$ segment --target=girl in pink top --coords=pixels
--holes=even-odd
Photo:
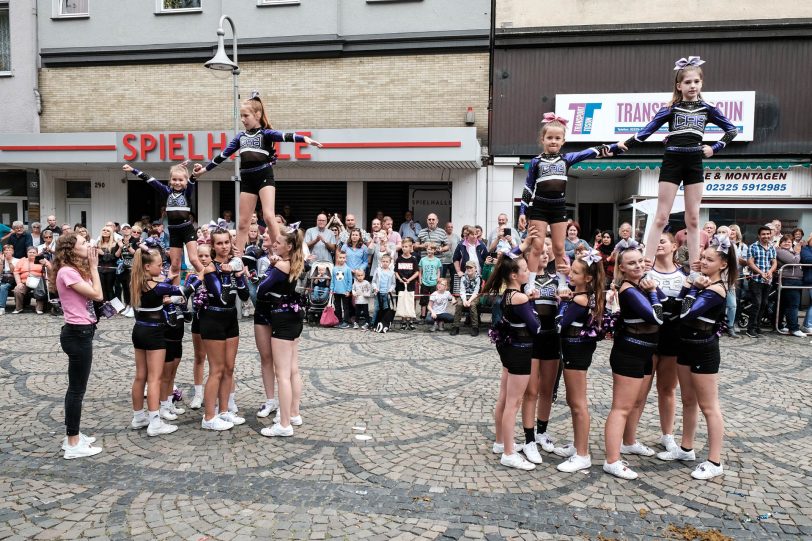
[[[62,349],[68,356],[68,375],[69,383],[65,398],[65,413],[66,437],[63,442],[64,458],[69,459],[92,456],[101,452],[102,448],[92,446],[96,438],[86,436],[80,432],[81,410],[92,363],[92,340],[95,332],[96,318],[93,307],[93,301],[101,301],[103,297],[98,268],[98,256],[95,247],[90,246],[85,238],[74,233],[68,233],[61,236],[57,240],[49,286],[58,292],[65,318],[65,325],[61,328],[60,341]]]

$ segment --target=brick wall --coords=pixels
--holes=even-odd
[[[444,54],[268,61],[241,61],[240,94],[246,98],[252,89],[260,89],[273,125],[282,128],[342,128],[463,126],[466,107],[473,106],[476,113],[478,137],[485,139],[487,129],[488,53]],[[197,64],[168,64],[161,65],[105,66],[50,68],[40,70],[40,90],[43,97],[42,132],[189,130],[223,129],[231,127],[231,74],[210,71]]]

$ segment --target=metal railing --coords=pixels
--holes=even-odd
[[[790,333],[786,332],[779,331],[779,325],[781,314],[780,306],[781,302],[781,293],[783,289],[791,289],[808,290],[812,289],[812,285],[788,286],[783,285],[783,273],[786,268],[812,268],[812,264],[804,263],[806,264],[797,263],[795,264],[786,264],[778,269],[777,292],[774,327],[777,333],[786,335]],[[808,310],[812,309],[812,304],[806,309]]]

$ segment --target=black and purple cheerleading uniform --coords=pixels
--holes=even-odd
[[[614,374],[634,378],[642,378],[653,373],[653,355],[657,349],[659,337],[659,327],[663,322],[663,303],[665,296],[659,289],[646,293],[630,281],[623,281],[633,285],[619,293],[619,319],[615,327],[613,347],[610,354],[610,365]]]
[[[534,337],[538,335],[540,328],[538,317],[530,302],[517,305],[512,304],[512,297],[520,291],[514,289],[506,289],[501,302],[502,314],[502,319],[499,324],[500,328],[496,346],[503,366],[510,374],[519,375],[527,375],[531,374],[532,353]]]
[[[163,300],[165,296],[182,296],[187,298],[191,295],[199,281],[196,276],[189,284],[182,286],[175,286],[168,282],[159,282],[152,288],[142,292],[139,307],[135,309],[135,322],[132,333],[133,345],[135,349],[152,350],[167,349],[166,334],[169,326],[168,319]],[[182,323],[176,325],[182,327]]]
[[[559,361],[561,356],[558,328],[555,321],[558,310],[558,305],[556,297],[558,282],[555,274],[543,273],[536,278],[536,286],[539,296],[533,301],[540,325],[540,331],[533,341],[532,359]]]
[[[682,310],[680,315],[681,325],[681,348],[676,362],[680,365],[689,366],[692,373],[703,374],[718,374],[720,363],[719,338],[718,333],[726,314],[726,296],[719,294],[715,291],[707,288],[700,290],[695,287],[683,288],[684,298],[682,302]],[[721,284],[721,280],[709,285]]]
[[[254,325],[270,325],[272,338],[292,341],[300,337],[303,327],[304,306],[299,303],[299,295],[295,290],[295,282],[289,281],[289,274],[272,267],[257,288],[257,299],[254,316]]]
[[[282,132],[270,129],[258,128],[238,133],[218,156],[214,157],[210,163],[206,165],[206,170],[210,171],[223,162],[235,153],[241,157],[240,174],[241,180],[240,191],[257,195],[261,189],[267,186],[275,187],[273,167],[277,160],[274,142],[304,142],[306,137],[289,132]]]
[[[145,181],[155,190],[166,197],[165,208],[167,216],[170,241],[170,248],[182,248],[187,242],[196,242],[196,232],[191,217],[191,208],[192,196],[197,179],[192,175],[188,180],[187,187],[181,191],[177,191],[164,184],[151,175],[134,168],[132,172],[139,178]]]
[[[677,267],[672,272],[663,272],[653,268],[647,273],[648,277],[657,283],[659,289],[666,297],[662,303],[663,307],[663,322],[660,329],[657,351],[658,355],[663,356],[676,357],[681,347],[680,336],[680,316],[683,294],[683,283],[686,276],[681,267]]]
[[[704,179],[702,142],[706,126],[709,122],[721,128],[725,133],[721,139],[710,145],[715,154],[733,140],[738,133],[738,129],[715,107],[704,101],[680,101],[672,105],[660,108],[650,123],[623,144],[630,148],[642,142],[659,130],[662,125],[668,122],[668,135],[665,140],[665,151],[659,181],[687,185],[702,183]]]
[[[566,198],[565,194],[568,169],[573,165],[586,159],[599,158],[602,150],[607,146],[599,146],[576,152],[561,154],[548,154],[544,153],[532,159],[529,166],[521,201],[520,214],[527,216],[528,220],[542,221],[551,224],[566,222]],[[616,152],[618,147],[614,144],[608,147],[609,152]]]
[[[595,327],[589,305],[594,305],[594,294],[587,306],[582,306],[574,302],[574,296],[589,295],[586,291],[573,294],[573,299],[562,303],[558,318],[561,340],[561,351],[564,368],[570,370],[579,370],[586,371],[590,367],[599,337]],[[599,294],[603,294],[602,290]]]
[[[203,280],[207,293],[206,302],[201,311],[199,327],[201,338],[205,340],[224,340],[239,336],[239,330],[236,306],[236,300],[238,296],[243,302],[248,299],[249,295],[244,276],[235,276],[230,272],[223,272],[220,267],[223,263],[212,261],[215,271],[206,273]]]

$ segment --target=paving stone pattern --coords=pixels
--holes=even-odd
[[[4,315],[0,329],[0,403],[5,414],[0,419],[0,539],[290,539],[597,539],[674,538],[669,526],[714,529],[736,539],[812,538],[812,465],[810,419],[812,415],[812,351],[809,340],[775,336],[723,341],[720,393],[726,421],[725,475],[709,482],[694,481],[689,475],[694,464],[663,463],[654,458],[628,457],[641,478],[624,482],[601,472],[603,424],[611,402],[610,342],[600,343],[589,376],[593,467],[587,473],[561,474],[554,467],[561,459],[549,454],[534,472],[507,470],[489,450],[493,439],[492,415],[501,366],[484,333],[476,338],[418,331],[383,335],[351,330],[306,328],[301,345],[304,423],[292,438],[268,439],[258,433],[271,420],[254,417],[263,396],[251,324],[243,320],[237,366],[237,400],[248,423],[222,434],[200,430],[201,409],[181,415],[177,433],[155,439],[129,428],[132,373],[131,320],[119,318],[101,323],[94,345],[94,364],[84,408],[82,431],[97,437],[105,452],[92,458],[67,461],[60,457],[67,359],[57,343],[61,321],[51,316]],[[656,391],[652,391],[639,433],[639,440],[659,449]],[[572,437],[568,409],[561,399],[554,407],[549,431],[562,443]],[[191,342],[187,339],[178,381],[189,401],[191,390]],[[700,422],[697,457],[706,458],[704,420]],[[357,426],[364,426],[368,441],[356,440]]]

